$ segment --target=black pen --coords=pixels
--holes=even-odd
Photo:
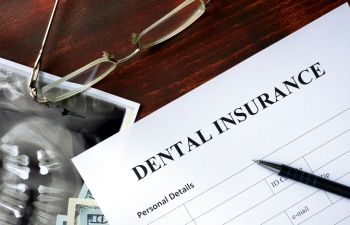
[[[344,185],[324,178],[289,166],[270,162],[261,160],[252,160],[262,166],[277,173],[279,175],[283,177],[287,178],[318,188],[335,194],[346,198],[350,198],[350,187]]]

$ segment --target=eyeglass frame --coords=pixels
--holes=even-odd
[[[133,52],[123,58],[116,60],[113,55],[103,51],[103,56],[89,63],[75,71],[59,79],[44,86],[43,91],[49,90],[91,68],[99,63],[108,62],[114,64],[111,68],[104,72],[100,76],[86,84],[82,85],[78,88],[63,95],[62,95],[53,102],[57,102],[66,99],[86,90],[110,74],[118,65],[127,61],[135,56],[139,52],[144,49],[146,49],[159,44],[173,37],[181,32],[193,23],[199,18],[200,18],[205,11],[206,7],[211,0],[186,0],[174,9],[138,34],[132,32],[132,44],[137,46]],[[202,11],[197,11],[199,15],[193,15],[182,25],[175,30],[170,32],[163,37],[155,41],[145,45],[142,45],[140,41],[143,36],[156,27],[195,1],[201,2]],[[59,0],[55,0],[55,2],[41,46],[39,53],[33,67],[33,71],[29,81],[29,92],[34,101],[44,104],[51,102],[44,96],[42,98],[38,96],[38,88],[37,86],[43,52],[45,48],[47,40],[58,6]]]

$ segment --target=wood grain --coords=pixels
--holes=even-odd
[[[204,15],[189,28],[167,42],[141,53],[134,59],[123,65],[94,87],[142,104],[138,119],[142,118],[242,61],[302,27],[340,5],[349,1],[341,0],[212,0]],[[131,32],[139,32],[165,14],[180,1],[176,0],[163,1],[157,0],[139,1],[131,0],[61,0],[59,7],[44,55],[42,70],[62,76],[101,56],[103,50],[114,54],[117,58],[125,56],[133,49],[130,40]],[[37,55],[54,1],[42,0],[0,0],[0,57],[8,59],[25,65],[32,66]]]

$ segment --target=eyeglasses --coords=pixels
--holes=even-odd
[[[39,53],[34,65],[32,75],[29,82],[30,94],[34,100],[40,103],[57,102],[66,99],[84,91],[104,78],[114,70],[118,65],[127,61],[135,56],[139,52],[143,50],[159,44],[173,37],[185,29],[193,23],[204,13],[206,6],[210,0],[186,0],[166,15],[138,34],[134,33],[132,35],[132,44],[137,47],[132,53],[123,58],[116,60],[111,54],[104,52],[102,57],[91,62],[79,69],[51,83],[45,85],[41,88],[38,87],[38,80],[41,62],[43,53],[54,16],[56,12],[59,0],[55,0],[54,6],[43,40]]]

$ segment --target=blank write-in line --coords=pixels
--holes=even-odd
[[[336,225],[344,221],[349,218],[350,218],[350,215],[347,216],[341,220],[334,224],[335,225]]]
[[[321,191],[324,191],[322,190],[315,190],[315,192],[314,192],[297,202],[286,209],[277,213],[277,214],[264,222],[261,224],[264,224],[269,221],[276,217],[280,214],[290,209],[296,205],[310,197],[315,194]],[[336,180],[336,181],[350,174],[350,172],[348,172],[346,173],[337,179]],[[341,198],[335,202],[329,206],[333,205],[343,199],[344,198]],[[324,210],[324,209],[317,213],[317,214]],[[316,215],[316,214],[310,217],[310,218]],[[287,187],[293,186],[291,185]],[[302,222],[302,223],[306,221],[306,220]],[[328,205],[327,209],[329,207]],[[289,219],[289,216],[288,217]]]
[[[342,132],[324,143],[320,145],[316,148],[310,151],[311,152],[312,152],[330,142],[330,141],[334,140],[339,137],[343,135],[347,132],[350,131],[350,129],[346,130],[347,131]],[[350,150],[347,151],[334,159],[328,162],[316,170],[314,171],[316,171],[321,168],[327,165],[332,162],[348,153]],[[254,206],[247,210],[243,213],[239,215],[239,216],[243,214],[256,207],[257,205]],[[283,189],[284,190],[296,183],[295,181],[294,183],[290,184],[290,185]],[[304,157],[305,156],[303,156],[292,162],[293,163]],[[202,214],[194,219],[196,219],[202,216],[207,213]],[[348,173],[339,178],[337,180],[347,175]],[[270,175],[265,178],[266,179],[272,175]],[[268,199],[269,199],[274,196],[270,196]],[[230,201],[233,198],[229,198]],[[222,205],[224,203],[222,203],[218,205]],[[247,189],[242,192],[242,193],[246,191]],[[208,211],[208,212],[213,210],[212,209]],[[262,203],[261,201],[258,205]],[[309,154],[308,152],[306,155]],[[227,199],[226,201],[223,202],[227,202]],[[265,199],[263,202],[266,200],[266,199]],[[224,223],[225,224],[228,222]],[[251,188],[250,186],[249,188]],[[280,193],[279,191],[278,193]],[[217,208],[216,206],[215,208]],[[237,218],[236,216],[235,218]]]

